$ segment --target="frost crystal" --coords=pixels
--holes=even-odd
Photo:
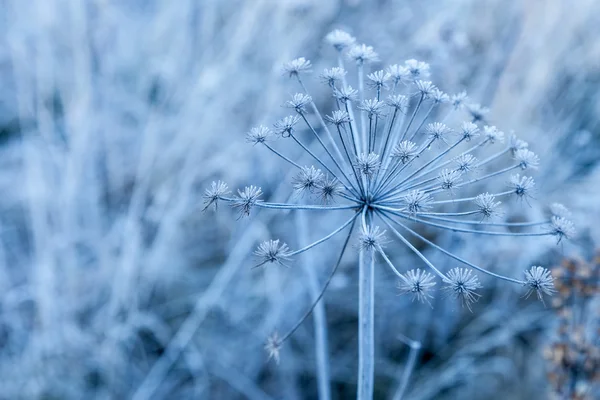
[[[398,283],[398,288],[401,292],[401,294],[411,294],[413,302],[415,299],[423,303],[430,303],[429,299],[434,297],[429,292],[436,284],[433,275],[420,269],[411,270],[406,273],[401,275],[401,279]]]
[[[250,215],[251,208],[259,201],[259,197],[263,194],[261,188],[252,185],[245,187],[243,191],[238,190],[238,196],[234,198],[233,205],[240,210],[240,216],[246,216]]]
[[[457,267],[449,271],[446,275],[445,282],[446,284],[445,289],[454,297],[460,299],[464,306],[465,306],[472,312],[471,304],[477,301],[481,295],[474,292],[476,290],[482,287],[476,275],[474,275],[470,269]]]
[[[275,263],[284,266],[286,266],[285,262],[290,261],[289,250],[287,244],[283,243],[280,245],[280,240],[267,240],[269,241],[262,242],[254,253],[255,255],[260,261],[255,267],[258,267],[268,263]]]
[[[302,167],[298,174],[295,177],[293,181],[293,186],[294,190],[300,193],[309,192],[313,192],[317,188],[318,188],[324,178],[324,176],[320,169],[316,169],[313,165],[309,167]]]
[[[209,207],[214,204],[216,210],[218,201],[221,197],[226,195],[230,193],[229,189],[227,184],[219,180],[219,181],[215,182],[213,181],[210,188],[205,190],[204,199],[205,207],[204,205],[203,211]]]
[[[325,39],[329,44],[333,46],[336,50],[340,52],[353,45],[357,40],[349,34],[341,30],[335,30],[326,35]]]
[[[303,57],[300,57],[284,64],[284,71],[291,77],[298,75],[302,73],[306,73],[311,72],[311,66],[312,68],[311,62]]]
[[[528,290],[525,297],[529,297],[535,291],[539,300],[543,301],[543,294],[552,295],[556,292],[554,285],[554,279],[548,269],[538,266],[532,266],[529,271],[525,271],[526,283]]]

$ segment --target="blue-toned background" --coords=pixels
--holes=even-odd
[[[246,130],[259,123],[270,124],[286,114],[280,105],[298,89],[281,73],[281,63],[303,55],[312,61],[316,75],[306,82],[318,106],[330,107],[331,96],[317,80],[318,71],[335,65],[335,54],[321,39],[333,28],[343,28],[378,51],[384,65],[414,58],[431,63],[433,81],[451,94],[465,88],[473,100],[491,108],[489,120],[507,133],[514,129],[542,159],[535,176],[537,191],[531,204],[513,204],[522,215],[543,213],[545,205],[559,201],[571,209],[578,234],[574,240],[556,245],[556,239],[493,239],[428,231],[429,238],[478,263],[509,274],[518,274],[528,265],[556,266],[565,256],[591,257],[600,238],[600,5],[596,0],[446,0],[247,0],[0,0],[0,399],[119,399],[124,398],[297,399],[317,397],[314,318],[308,319],[283,348],[279,365],[267,360],[263,345],[273,329],[288,330],[306,310],[316,289],[310,282],[324,279],[338,254],[342,237],[294,261],[290,268],[253,269],[252,252],[259,241],[279,236],[294,248],[331,232],[327,214],[314,218],[302,214],[262,211],[242,220],[226,206],[202,212],[204,189],[219,178],[235,189],[255,183],[271,198],[284,201],[291,191],[291,174],[280,160],[243,140]],[[440,295],[429,308],[397,295],[395,279],[378,267],[376,307],[376,398],[393,398],[409,353],[398,333],[423,343],[406,397],[412,399],[541,399],[550,397],[545,350],[556,336],[556,314],[551,303],[522,298],[523,289],[481,277],[485,288],[472,313]],[[324,297],[329,359],[332,398],[354,398],[356,389],[357,326],[356,259],[348,254]],[[419,260],[396,244],[389,249],[401,266],[419,267]],[[426,255],[447,270],[450,260],[423,248]]]

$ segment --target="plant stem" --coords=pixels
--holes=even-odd
[[[373,398],[374,382],[374,250],[361,250],[359,256],[359,340],[358,347],[359,359],[357,400],[369,400]]]
[[[313,311],[313,318],[315,341],[315,352],[317,373],[318,393],[319,400],[330,400],[330,379],[326,320],[325,307],[323,302],[318,302]],[[303,255],[303,259],[308,282],[308,287],[312,301],[317,301],[320,295],[320,289],[316,272],[313,267],[314,261],[312,253],[308,252]],[[305,212],[298,212],[296,218],[299,234],[304,240],[308,241],[309,231],[307,218]]]

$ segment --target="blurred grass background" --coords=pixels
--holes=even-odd
[[[533,262],[552,267],[566,254],[590,256],[599,238],[600,160],[600,2],[589,0],[487,0],[362,0],[197,0],[166,1],[152,0],[0,0],[0,399],[148,398],[316,398],[314,337],[308,320],[284,349],[280,366],[267,362],[262,345],[272,329],[290,327],[309,305],[308,267],[324,278],[337,254],[333,245],[287,269],[251,270],[254,244],[275,235],[294,245],[327,230],[322,221],[311,221],[310,233],[302,232],[298,218],[266,212],[238,221],[229,209],[202,213],[202,192],[213,179],[223,179],[234,189],[248,183],[259,185],[272,198],[285,198],[291,182],[280,162],[244,142],[243,134],[254,124],[270,124],[285,113],[280,106],[295,88],[280,72],[281,63],[302,55],[312,60],[317,72],[334,64],[334,56],[321,39],[331,29],[342,28],[376,49],[386,65],[417,57],[431,64],[434,82],[450,93],[466,89],[473,100],[491,108],[490,121],[506,132],[516,131],[542,159],[535,202],[519,211],[525,216],[542,213],[544,205],[558,200],[572,209],[579,234],[573,243],[465,238],[425,231],[435,241],[498,270],[519,271]],[[433,309],[418,307],[397,294],[391,276],[378,271],[376,398],[393,397],[409,352],[397,336],[398,332],[424,343],[407,395],[409,399],[524,399],[548,397],[543,350],[554,322],[552,309],[520,297],[519,289],[484,279],[486,291],[472,314],[438,298]],[[356,366],[356,267],[349,256],[325,297],[333,398],[354,398]],[[313,79],[308,86],[321,107],[330,107],[327,92]],[[402,249],[393,249],[393,257],[405,257],[407,266],[419,263]],[[449,264],[445,257],[427,253],[437,264]]]

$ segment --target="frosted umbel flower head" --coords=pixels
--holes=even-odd
[[[554,205],[550,218],[523,223],[505,221],[500,205],[510,209],[524,206],[524,202],[510,199],[533,199],[534,180],[531,175],[540,164],[533,147],[511,133],[506,141],[501,128],[484,123],[488,109],[468,102],[466,93],[449,96],[442,90],[444,82],[434,83],[428,63],[415,59],[370,71],[370,65],[380,59],[372,46],[356,44],[353,36],[338,30],[327,35],[326,39],[336,60],[334,66],[322,73],[319,79],[332,96],[315,103],[308,90],[313,88],[307,79],[312,63],[303,57],[286,63],[284,68],[297,92],[284,105],[293,112],[274,123],[273,132],[263,126],[250,130],[246,137],[257,151],[277,157],[283,167],[293,170],[289,191],[303,195],[272,198],[256,186],[247,186],[231,198],[224,182],[214,183],[205,193],[205,207],[226,201],[238,210],[240,216],[248,216],[255,208],[278,214],[285,218],[296,209],[315,214],[316,226],[328,228],[320,238],[310,243],[301,243],[297,250],[292,250],[278,238],[263,242],[254,253],[261,265],[292,265],[297,255],[317,247],[340,248],[337,260],[317,299],[321,298],[353,238],[357,241],[358,255],[355,260],[359,271],[360,325],[359,364],[371,372],[362,374],[358,384],[360,396],[370,399],[373,389],[372,371],[374,278],[375,263],[383,262],[399,280],[398,288],[420,302],[428,302],[434,295],[433,286],[441,281],[445,292],[468,308],[481,296],[478,273],[528,288],[528,293],[552,294],[551,278],[545,270],[533,266],[524,276],[510,277],[491,271],[489,265],[477,265],[430,239],[444,232],[452,236],[483,236],[492,239],[501,236],[521,240],[549,236],[562,241],[574,236],[574,226],[562,208]],[[424,247],[459,264],[443,271],[431,261]],[[281,346],[298,326],[299,322],[286,334],[268,344],[271,357],[277,357]],[[332,111],[322,112],[317,105],[328,100]],[[415,257],[408,257],[395,249],[401,245]],[[302,319],[316,306],[314,301]],[[394,249],[395,256],[388,256],[388,249]],[[328,226],[329,221],[339,221],[335,226]],[[324,213],[340,216],[323,218]]]

